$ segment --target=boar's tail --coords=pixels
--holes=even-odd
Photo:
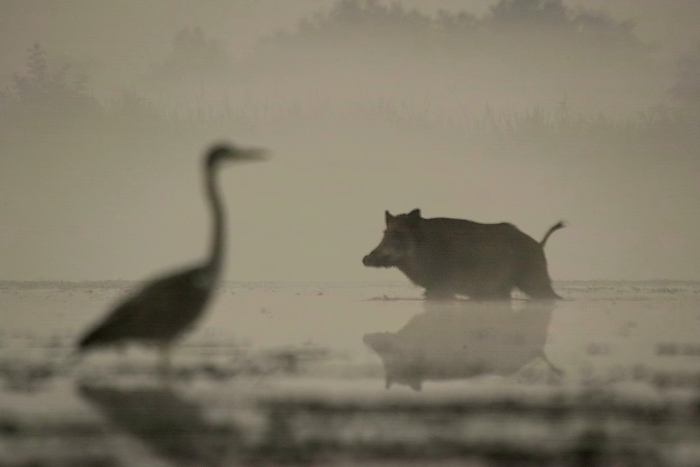
[[[544,248],[545,245],[547,241],[551,234],[558,230],[563,228],[567,226],[565,221],[559,221],[559,222],[551,227],[546,233],[540,242],[540,245]]]

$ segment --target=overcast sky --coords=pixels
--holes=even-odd
[[[220,174],[231,224],[229,280],[360,280],[403,279],[399,272],[365,269],[360,261],[381,239],[384,208],[398,213],[421,207],[425,217],[448,216],[487,222],[511,221],[537,239],[558,219],[567,219],[571,226],[553,236],[546,248],[553,279],[700,279],[700,218],[697,214],[697,165],[691,158],[619,157],[585,145],[559,146],[550,153],[529,153],[525,147],[517,158],[493,157],[494,149],[479,154],[480,141],[471,141],[468,151],[456,135],[442,135],[439,131],[406,133],[387,125],[365,130],[325,126],[293,130],[261,130],[220,136],[272,148],[275,157],[266,164],[233,167]],[[148,143],[173,150],[168,163],[160,155],[149,161],[77,152],[59,160],[46,153],[12,154],[1,175],[0,279],[100,280],[105,279],[138,279],[196,259],[206,251],[209,223],[201,194],[199,157],[210,141],[192,140],[185,145]],[[300,19],[334,3],[329,0],[142,1],[70,0],[3,0],[0,4],[0,82],[7,89],[14,74],[23,72],[29,46],[38,41],[53,60],[80,67],[89,77],[90,90],[100,96],[117,95],[126,88],[138,87],[170,50],[174,34],[184,27],[201,26],[209,36],[222,40],[235,58],[249,54],[257,40],[282,28],[293,30]],[[559,95],[607,114],[617,105],[633,114],[665,98],[677,58],[700,41],[700,0],[568,0],[566,5],[603,11],[619,19],[634,20],[636,36],[651,48],[664,76],[641,76],[627,85],[638,94],[638,109],[614,94],[602,97],[594,90],[557,90]],[[493,1],[451,0],[402,0],[404,5],[433,13],[440,8],[485,14]],[[503,92],[498,103],[506,108],[531,105],[528,94]],[[423,84],[404,80],[402,92],[420,94]],[[179,91],[184,98],[203,92],[196,86]],[[347,75],[347,87],[362,78]],[[440,84],[430,96],[440,100]],[[26,140],[36,138],[27,126]],[[490,102],[472,101],[483,107]]]

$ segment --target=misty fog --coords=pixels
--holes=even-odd
[[[211,1],[96,2],[6,1],[0,4],[0,142],[0,280],[137,280],[205,254],[210,217],[203,199],[200,160],[209,143],[221,140],[270,148],[273,158],[265,164],[223,170],[220,175],[230,226],[228,280],[321,280],[336,281],[404,279],[398,271],[369,270],[360,261],[380,241],[386,209],[395,214],[420,208],[424,217],[457,217],[483,222],[511,222],[536,239],[561,218],[570,224],[547,243],[548,268],[554,280],[593,280],[700,279],[700,223],[698,216],[700,153],[700,2],[510,0],[486,1],[421,1],[299,0],[292,2],[243,0]]]

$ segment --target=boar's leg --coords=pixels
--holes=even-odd
[[[512,291],[514,287],[514,285],[510,283],[507,283],[498,289],[495,294],[494,299],[509,300],[512,298]]]
[[[557,294],[549,283],[542,283],[535,286],[527,285],[518,287],[530,297],[534,299],[561,299],[562,297]]]
[[[511,293],[514,286],[507,284],[495,290],[475,290],[468,296],[472,300],[480,301],[487,300],[509,300],[512,298]]]
[[[531,298],[536,299],[562,299],[553,289],[551,285],[551,280],[547,271],[546,262],[543,256],[541,261],[537,261],[527,267],[519,277],[517,283],[517,287]]]

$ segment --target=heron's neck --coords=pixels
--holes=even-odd
[[[224,207],[220,197],[216,174],[216,169],[207,168],[205,177],[206,183],[206,193],[210,206],[212,217],[212,232],[210,252],[207,266],[215,276],[218,276],[222,268],[223,259],[225,252],[225,220]]]

